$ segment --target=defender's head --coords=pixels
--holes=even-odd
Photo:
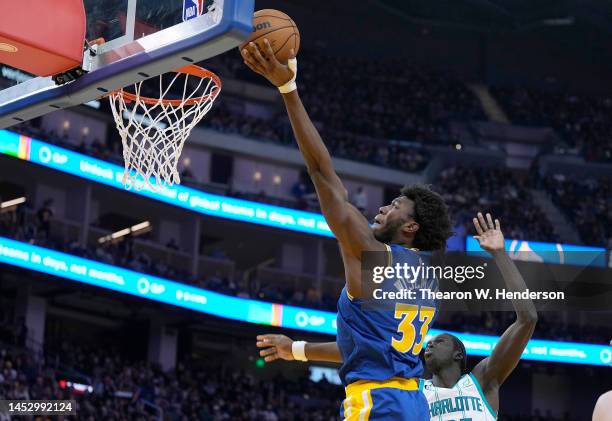
[[[445,248],[446,241],[452,234],[448,209],[441,196],[424,185],[413,185],[402,188],[400,196],[396,198],[388,205],[381,207],[372,227],[375,238],[379,241],[387,244],[392,242],[409,243],[414,247],[426,251],[441,250]]]
[[[430,340],[427,345],[424,352],[424,358],[426,367],[433,375],[444,369],[456,364],[459,368],[461,373],[465,372],[467,365],[467,356],[464,344],[456,336],[446,333],[442,333]]]

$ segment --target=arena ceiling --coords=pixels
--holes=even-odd
[[[571,25],[578,19],[599,26],[607,31],[611,31],[612,13],[612,5],[609,1],[601,0],[440,0],[423,1],[419,0],[374,0],[373,2],[390,11],[414,21],[433,24],[438,24],[476,30],[497,32],[527,29],[544,25]]]

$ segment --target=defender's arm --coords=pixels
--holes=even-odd
[[[501,385],[514,369],[518,363],[524,350],[534,331],[538,318],[536,308],[531,300],[512,300],[517,319],[503,334],[494,348],[490,357],[484,359],[474,368],[473,373],[481,383],[484,389]],[[480,241],[483,248],[491,253],[500,271],[507,289],[511,291],[525,291],[527,287],[523,278],[515,264],[504,250],[504,242],[498,219],[494,225],[490,214],[488,214],[486,223],[481,213],[474,221],[478,234],[476,238]]]

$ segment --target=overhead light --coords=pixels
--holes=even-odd
[[[8,208],[13,207],[26,202],[26,197],[22,197],[14,199],[4,202],[0,203],[0,209],[4,209]]]
[[[85,105],[95,109],[100,109],[101,105],[100,101],[96,100],[95,100],[88,102],[82,105]]]
[[[574,25],[576,19],[572,16],[567,16],[569,17],[560,18],[556,18],[546,19],[541,22],[545,25],[552,26],[569,26]]]
[[[137,224],[131,227],[130,229],[132,233],[150,228],[151,225],[149,221],[144,221],[144,222]]]
[[[108,235],[99,238],[98,241],[101,244],[110,241],[114,241],[131,234],[136,235],[144,234],[145,232],[149,232],[151,229],[151,224],[148,220],[143,222],[135,225],[131,227],[120,230]]]
[[[116,239],[130,234],[131,230],[128,228],[121,230],[111,234],[111,238],[113,239]]]
[[[111,235],[107,235],[107,236],[100,237],[98,240],[99,243],[102,244],[108,241],[112,240],[112,236]]]

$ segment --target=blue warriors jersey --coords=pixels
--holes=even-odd
[[[407,379],[394,378],[394,379],[376,382],[364,380],[351,383],[346,389],[346,397],[341,408],[340,414],[342,421],[430,421],[428,406],[425,396],[418,388],[418,382],[415,378]]]
[[[417,298],[408,300],[394,300],[390,306],[375,310],[364,307],[365,300],[349,297],[347,289],[342,290],[338,303],[337,328],[337,343],[343,359],[339,375],[345,386],[358,381],[384,381],[394,378],[405,379],[422,377],[423,367],[419,355],[424,346],[425,336],[436,315],[436,304],[434,300],[421,297],[420,288],[426,288],[437,292],[438,284],[436,278],[423,276],[411,282],[404,277],[393,276],[384,280],[379,287],[385,291],[398,291],[407,287],[415,290]],[[390,258],[387,264],[393,267],[397,264],[423,268],[422,275],[427,266],[424,259],[417,252],[398,245],[387,246]]]

